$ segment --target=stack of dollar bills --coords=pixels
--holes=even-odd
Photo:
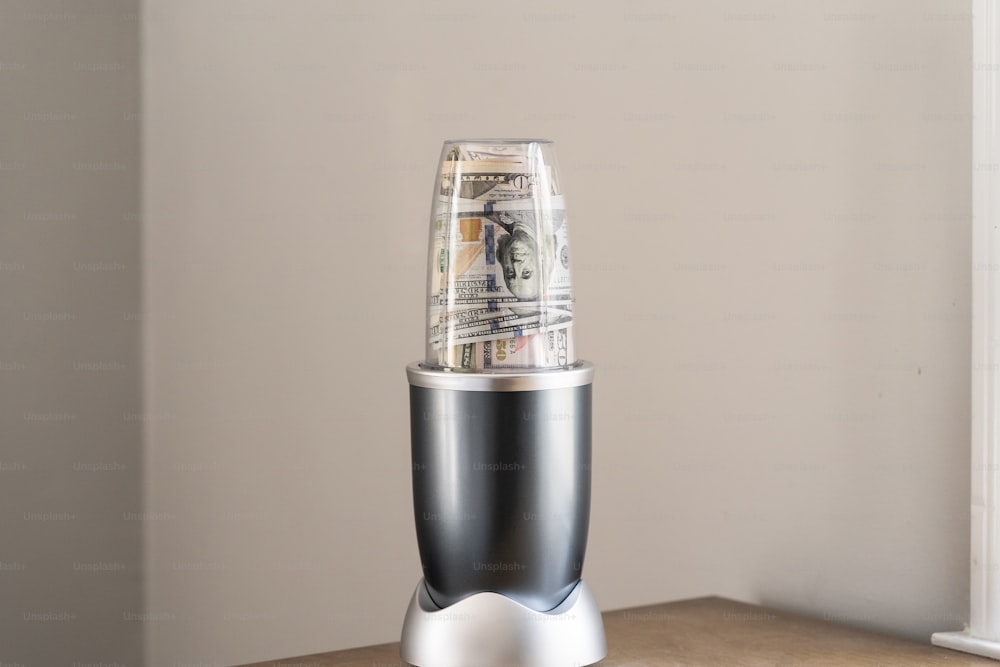
[[[435,366],[473,370],[559,367],[573,363],[573,301],[565,206],[555,169],[540,144],[507,142],[494,144],[457,143],[444,155],[433,207],[431,225],[428,337],[428,361]]]

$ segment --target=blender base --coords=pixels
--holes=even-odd
[[[477,593],[443,609],[434,605],[421,579],[408,607],[402,631],[400,653],[404,662],[420,667],[579,667],[597,662],[606,656],[606,644],[601,614],[586,584],[581,580],[561,604],[549,612],[538,612],[502,595],[491,592]]]

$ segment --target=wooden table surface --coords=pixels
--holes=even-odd
[[[609,654],[599,665],[603,667],[681,666],[713,667],[838,666],[919,667],[936,665],[998,667],[999,662],[932,646],[928,643],[917,643],[718,597],[708,597],[603,613]],[[374,646],[258,663],[248,667],[403,667],[397,643]]]

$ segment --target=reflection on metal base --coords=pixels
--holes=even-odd
[[[547,612],[537,612],[497,593],[485,592],[475,594],[443,609],[434,605],[421,579],[407,610],[402,632],[400,654],[405,663],[422,667],[579,667],[597,662],[606,656],[605,636],[600,612],[586,584],[581,580],[559,607]]]

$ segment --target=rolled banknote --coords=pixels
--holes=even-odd
[[[555,196],[551,167],[546,166],[536,171],[529,170],[527,163],[482,161],[478,162],[447,162],[441,176],[441,185],[439,193],[442,197],[456,196],[461,199],[477,201],[499,201],[531,198],[539,186]]]
[[[488,324],[480,323],[472,323],[460,326],[450,325],[440,325],[431,328],[429,339],[432,345],[441,346],[485,340],[494,340],[511,336],[523,336],[544,331],[568,328],[572,326],[572,314],[568,312],[558,315],[549,312],[542,314],[534,314],[522,317],[512,316],[490,320]]]
[[[525,336],[517,336],[463,344],[441,348],[438,359],[439,365],[466,370],[511,369],[566,366],[574,360],[573,339],[567,328]]]
[[[487,303],[544,302],[549,304],[572,301],[572,285],[569,267],[569,255],[565,212],[560,210],[540,211],[527,210],[494,212],[473,217],[462,217],[438,220],[432,251],[436,260],[432,268],[431,285],[431,305],[449,307]],[[472,216],[473,212],[462,212],[460,216]]]
[[[506,142],[497,144],[481,143],[464,143],[457,146],[454,152],[454,160],[473,161],[486,160],[524,162],[528,161],[530,153],[530,145]]]

